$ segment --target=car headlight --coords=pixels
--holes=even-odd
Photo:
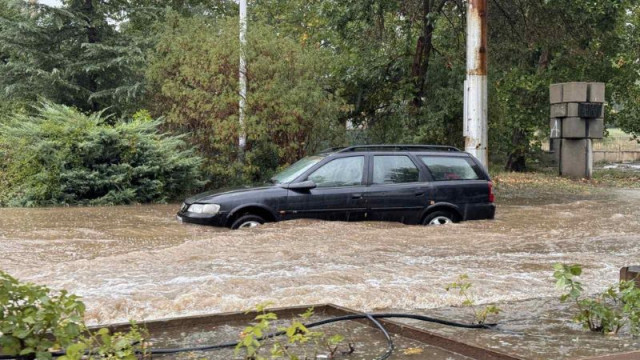
[[[220,209],[220,205],[216,204],[194,204],[190,205],[187,211],[195,213],[198,213],[214,215],[218,213]]]

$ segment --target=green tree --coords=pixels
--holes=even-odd
[[[336,120],[341,103],[325,87],[331,76],[326,69],[332,58],[323,49],[311,46],[305,47],[295,40],[279,34],[271,27],[252,22],[249,28],[247,51],[248,67],[248,84],[246,130],[248,142],[243,165],[238,160],[238,69],[239,59],[238,20],[234,18],[222,21],[214,21],[203,18],[185,18],[174,16],[168,20],[167,28],[160,40],[148,74],[154,99],[152,109],[157,114],[166,114],[166,125],[172,130],[186,133],[207,160],[206,169],[212,176],[212,186],[220,186],[237,180],[254,181],[262,179],[280,165],[290,163],[307,153],[340,139],[335,136],[345,130]]]
[[[253,15],[306,43],[324,47],[333,52],[336,59],[334,63],[331,90],[345,100],[348,106],[341,115],[341,120],[366,129],[360,132],[354,132],[353,142],[420,142],[462,144],[462,81],[464,77],[464,7],[458,1],[438,0],[383,1],[374,0],[361,1],[265,1],[255,0]]]
[[[110,3],[96,0],[67,0],[61,9],[18,1],[11,3],[12,16],[6,16],[7,12],[0,14],[0,51],[3,55],[3,62],[0,66],[0,86],[5,97],[13,101],[33,102],[40,98],[77,107],[82,110],[95,111],[110,107],[111,112],[122,113],[135,108],[142,95],[144,52],[139,41],[118,31],[115,24],[109,22]]]
[[[619,126],[624,130],[633,134],[636,140],[640,142],[640,62],[637,60],[640,59],[640,5],[636,1],[625,14],[625,20],[618,24],[618,30],[622,40],[619,45],[614,49],[616,52],[612,65],[618,74],[610,83],[615,90],[610,96],[609,100],[614,109],[610,113],[613,118],[613,123]]]
[[[327,47],[336,55],[332,90],[349,104],[341,119],[366,126],[364,136],[353,140],[359,142],[421,142],[444,143],[462,146],[462,86],[465,76],[466,2],[453,0],[365,1],[267,1],[255,0],[254,16],[305,42]],[[493,0],[489,2],[490,126],[490,149],[493,161],[504,161],[508,169],[523,170],[527,168],[526,159],[537,153],[548,130],[548,87],[550,83],[568,81],[602,81],[608,83],[607,99],[610,103],[607,123],[622,125],[626,130],[639,129],[638,94],[638,51],[638,0],[626,0],[605,2],[557,0],[534,2]]]
[[[637,122],[637,83],[640,56],[635,28],[631,21],[633,14],[637,15],[638,0],[609,1],[605,2],[557,0],[541,2],[517,2],[497,0],[490,2],[490,57],[491,101],[490,114],[491,122],[490,141],[493,155],[506,155],[506,169],[515,170],[526,170],[526,159],[539,147],[540,141],[548,132],[548,86],[552,83],[571,81],[599,81],[607,83],[607,99],[610,104],[607,123],[621,122],[629,124]],[[619,112],[610,111],[615,107],[621,107]]]

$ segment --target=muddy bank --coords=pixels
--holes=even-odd
[[[243,310],[263,301],[273,301],[278,307],[317,303],[332,303],[360,310],[395,309],[429,309],[461,304],[462,298],[443,289],[460,274],[468,273],[476,289],[478,303],[488,303],[557,296],[551,277],[552,265],[557,262],[582,263],[584,267],[583,281],[588,292],[600,291],[616,280],[619,268],[640,260],[640,190],[619,190],[615,193],[559,197],[513,198],[500,202],[496,220],[463,223],[439,228],[379,223],[339,223],[312,221],[283,222],[245,231],[232,231],[178,223],[174,217],[179,205],[89,208],[21,209],[0,209],[0,268],[21,279],[66,289],[85,298],[89,323],[100,323],[134,319],[148,319],[199,313]]]

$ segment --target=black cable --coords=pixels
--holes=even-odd
[[[367,313],[366,315],[368,319],[372,321],[383,333],[387,339],[388,347],[387,351],[381,356],[375,359],[376,360],[385,360],[390,357],[393,352],[394,348],[394,345],[392,340],[388,332],[387,331],[380,322],[375,319],[372,315]]]
[[[379,314],[358,314],[348,315],[326,319],[305,325],[308,329],[331,323],[350,320],[367,319],[372,320],[377,327],[381,329],[389,341],[391,341],[388,333],[376,319],[383,318],[404,318],[417,320],[455,327],[473,329],[488,329],[495,328],[498,324],[467,324],[429,317],[423,315],[392,313],[383,313]],[[220,344],[195,347],[153,349],[149,350],[149,354],[171,354],[184,352],[203,351],[208,351],[238,346],[239,341]],[[285,335],[284,331],[274,332],[257,339],[260,341],[278,336]],[[12,360],[17,358],[14,355],[0,355],[0,360]],[[67,354],[63,351],[51,353],[55,358]],[[379,358],[380,360],[387,359],[389,355],[385,353],[386,357]],[[390,342],[391,352],[394,344]]]
[[[489,329],[494,327],[498,324],[464,324],[430,317],[421,315],[389,313],[384,313],[380,314],[358,314],[348,315],[326,319],[305,325],[306,328],[312,328],[331,323],[343,321],[363,319],[392,318],[405,318],[440,324],[455,327],[475,329]],[[183,348],[167,349],[160,349],[150,350],[151,354],[168,354],[181,352],[198,351],[205,351],[231,347],[235,347],[240,342],[231,342],[222,344],[207,346]],[[285,335],[284,331],[269,334],[257,339],[259,341],[278,336]],[[380,328],[379,322],[375,321],[376,325]],[[387,330],[383,330],[386,334],[388,336]]]

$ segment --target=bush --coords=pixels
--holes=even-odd
[[[173,199],[204,184],[200,181],[199,167],[202,160],[193,154],[192,149],[185,149],[185,144],[181,137],[160,134],[157,129],[160,123],[147,116],[135,116],[131,121],[108,124],[101,112],[87,115],[66,106],[44,103],[37,111],[37,115],[16,115],[0,126],[0,155],[5,160],[0,166],[0,205],[9,206],[76,205],[106,205],[157,202]]]
[[[47,287],[31,284],[21,284],[14,278],[0,271],[0,349],[3,354],[16,355],[41,359],[51,359],[51,354],[47,349],[54,348],[63,348],[69,346],[75,339],[79,337],[85,328],[83,319],[85,307],[75,295],[70,295],[63,291],[54,295]]]
[[[0,270],[0,355],[15,356],[19,359],[51,360],[53,356],[52,351],[64,353],[59,360],[127,360],[148,359],[148,343],[144,340],[149,334],[132,322],[129,331],[112,333],[105,327],[94,332],[89,330],[84,322],[85,306],[76,295],[70,295],[66,291],[54,292],[47,287],[29,283],[22,283]]]
[[[584,297],[582,284],[574,278],[582,275],[582,267],[578,265],[554,264],[555,271],[553,276],[556,280],[556,286],[567,291],[560,297],[561,301],[574,301],[578,310],[573,319],[576,322],[582,324],[583,328],[596,332],[615,335],[627,324],[630,332],[634,336],[640,335],[640,290],[635,285],[635,281],[621,281],[617,284],[610,286],[605,292],[598,294],[594,297]]]

